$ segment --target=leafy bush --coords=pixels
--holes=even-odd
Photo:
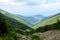
[[[30,35],[31,39],[32,40],[43,40],[43,38],[36,35],[32,35],[34,34]]]

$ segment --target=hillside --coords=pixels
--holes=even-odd
[[[29,27],[32,25],[30,25],[21,18],[19,18],[16,16],[3,10],[0,10],[0,15],[8,21],[10,25],[11,23],[11,25],[24,29],[22,28],[27,29],[33,29]],[[22,27],[21,28],[21,26],[22,26]]]
[[[39,36],[41,40],[60,40],[60,19],[57,19],[56,23],[51,24],[42,26],[43,27],[40,27],[33,31],[30,32],[34,35],[35,35]],[[33,37],[34,39],[36,38],[34,37]],[[32,36],[32,35],[31,34],[31,36]]]
[[[18,37],[17,33],[15,27],[14,27],[10,24],[9,23],[4,17],[6,16],[1,15],[1,12],[0,14],[0,40],[18,40],[19,35]],[[13,28],[14,28],[14,29],[13,30]]]
[[[25,35],[27,33],[27,30],[31,31],[30,30],[34,30],[27,25],[26,25],[23,23],[24,21],[21,20],[21,21],[19,21],[20,19],[18,19],[18,17],[15,16],[15,15],[9,13],[3,10],[0,10],[0,40],[18,40],[19,36],[17,33],[19,33]],[[26,22],[25,23],[26,23]]]
[[[50,25],[55,23],[59,20],[58,19],[60,20],[60,13],[57,14],[49,17],[47,17],[47,18],[42,20],[41,22],[37,23],[38,24],[34,26],[34,29],[36,29],[40,27],[47,26],[45,25]]]

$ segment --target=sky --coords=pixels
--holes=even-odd
[[[49,16],[54,15],[60,12],[60,0],[0,0],[0,9],[2,9],[9,12],[13,14],[17,14],[27,16],[36,15],[40,15]]]

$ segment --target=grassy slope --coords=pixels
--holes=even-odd
[[[3,19],[5,19],[4,22],[5,20],[7,24],[6,25],[8,26],[9,34],[5,35],[7,36],[0,37],[0,40],[18,40],[14,38],[17,38],[17,32],[20,32],[21,34],[25,34],[26,29],[33,30],[33,29],[28,26],[22,23],[25,22],[21,20],[22,21],[18,21],[20,20],[19,18],[15,16],[10,14],[7,12],[0,10],[0,17],[1,21]],[[2,19],[1,20],[1,18],[2,18]],[[3,27],[4,29],[4,26]],[[0,29],[0,31],[1,31],[1,30]],[[3,35],[3,34],[2,33],[2,35]],[[10,37],[11,37],[11,38],[10,39]]]
[[[17,33],[25,34],[26,33],[26,29],[33,30],[33,29],[17,21],[11,18],[7,17],[3,15],[2,15],[4,19],[5,17],[7,22],[8,22],[7,26],[8,24],[11,28],[12,27],[13,30],[19,32]]]
[[[0,12],[4,15],[14,19],[18,21],[19,22],[23,23],[28,26],[31,27],[33,25],[31,25],[21,18],[18,17],[12,14],[0,9]]]
[[[52,24],[56,23],[59,18],[60,20],[60,13],[57,14],[46,19],[42,21],[33,27],[35,29],[40,28],[38,27],[43,27],[43,26]]]
[[[17,25],[18,27],[18,25],[23,24],[29,28],[31,28],[32,29],[30,24],[29,24],[22,19],[23,18],[18,18],[18,17],[5,11],[4,10],[0,10],[0,11],[4,16],[9,17],[5,19],[13,19],[11,20],[7,20],[10,21],[14,22],[14,20]],[[22,27],[24,28],[23,25]],[[16,26],[15,24],[14,26]],[[19,24],[19,23],[20,23],[21,24]]]

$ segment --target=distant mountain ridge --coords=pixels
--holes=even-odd
[[[11,20],[11,25],[13,21],[15,23],[14,25],[15,27],[15,24],[18,26],[18,27],[22,26],[19,24],[18,23],[20,23],[21,23],[25,25],[24,27],[22,24],[23,27],[22,28],[26,27],[32,29],[36,29],[40,27],[44,27],[43,26],[52,24],[57,22],[58,18],[60,21],[60,13],[57,14],[49,17],[45,17],[41,15],[37,15],[28,17],[17,15],[9,13],[3,10],[0,10],[0,14],[7,16],[5,18],[9,20],[10,22]],[[11,17],[12,19],[13,20],[10,19]],[[17,25],[16,23],[16,22],[17,22]],[[3,17],[4,17],[4,16],[3,15]],[[8,17],[10,18],[7,18]],[[16,20],[17,21],[15,21],[15,20]]]
[[[34,26],[35,25],[43,19],[45,18],[45,16],[39,15],[28,16],[24,16],[16,14],[16,16],[17,16],[28,22],[30,24]]]

